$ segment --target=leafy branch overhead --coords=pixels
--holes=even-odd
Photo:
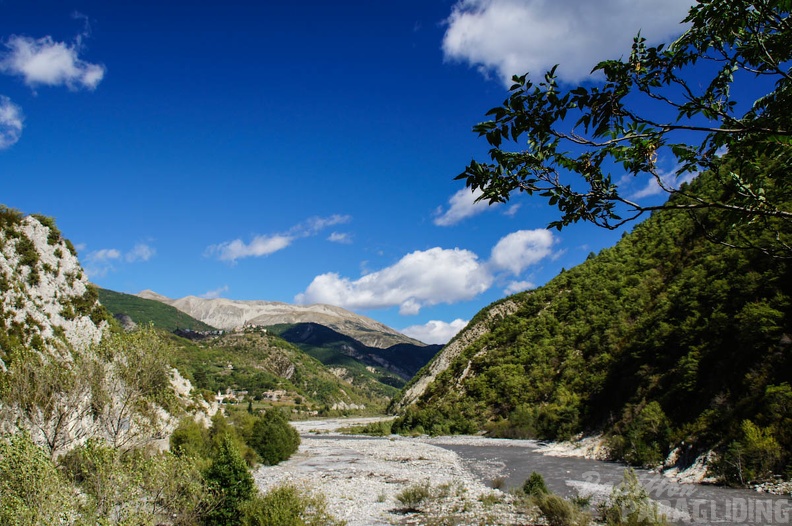
[[[735,233],[715,240],[727,244],[757,247],[774,255],[792,256],[789,236],[792,214],[789,204],[792,189],[787,167],[792,159],[792,128],[789,121],[792,114],[792,25],[789,0],[734,1],[704,0],[693,6],[684,22],[690,26],[676,42],[649,47],[640,33],[635,39],[629,57],[600,62],[593,70],[604,76],[604,83],[567,87],[559,84],[555,66],[537,85],[527,75],[514,76],[509,98],[486,114],[492,118],[473,127],[492,147],[489,153],[492,163],[473,162],[458,177],[490,204],[508,201],[514,191],[546,197],[562,214],[548,226],[559,229],[581,220],[612,230],[653,210],[682,210],[694,213],[715,213],[731,224]],[[647,174],[666,192],[678,197],[663,205],[640,204],[619,181]],[[705,171],[715,172],[722,188],[714,194],[697,194],[675,181]],[[749,233],[758,228],[771,232],[770,241],[758,245]],[[758,89],[763,93],[756,101],[741,100],[736,94]],[[671,179],[660,169],[659,162],[674,166]],[[508,150],[506,143],[516,143],[520,147]]]

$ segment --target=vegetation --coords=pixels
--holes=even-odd
[[[225,393],[228,388],[234,391],[246,391],[247,400],[253,399],[257,408],[274,405],[287,407],[296,411],[318,411],[329,414],[333,405],[340,403],[366,408],[369,412],[382,410],[388,399],[381,397],[371,397],[370,393],[335,376],[318,361],[276,336],[260,330],[243,333],[228,333],[196,341],[191,341],[171,335],[176,348],[173,354],[173,365],[199,389],[209,393]],[[276,399],[266,398],[276,391],[283,391]]]
[[[622,525],[637,526],[648,526],[657,525],[662,526],[667,524],[665,517],[659,513],[657,504],[650,499],[648,494],[639,481],[632,468],[624,471],[624,480],[613,488],[610,499],[600,507],[601,521],[610,526]]]
[[[158,301],[142,298],[132,295],[99,288],[98,297],[103,306],[115,315],[126,314],[138,325],[150,325],[171,332],[177,329],[182,329],[198,331],[210,331],[216,329],[204,323],[171,306]]]
[[[344,522],[338,520],[327,511],[325,498],[320,495],[314,495],[290,485],[273,488],[266,494],[255,497],[245,505],[245,515],[242,525],[248,526],[343,526]]]
[[[789,2],[779,0],[739,1],[699,0],[684,21],[690,28],[672,44],[649,47],[640,35],[635,38],[631,52],[618,59],[601,61],[594,69],[604,77],[604,84],[563,87],[558,84],[555,67],[537,85],[527,75],[515,76],[510,98],[487,114],[494,118],[473,128],[489,142],[491,163],[472,162],[458,177],[490,203],[506,202],[515,191],[544,197],[562,213],[548,226],[559,228],[582,220],[612,229],[652,211],[677,211],[699,215],[713,209],[728,217],[729,232],[712,232],[711,239],[731,246],[752,247],[772,255],[792,257],[792,210],[789,206],[792,184],[788,174],[792,136],[790,126],[792,38]],[[622,176],[649,176],[661,189],[676,197],[669,205],[646,205],[638,203],[616,181]],[[703,194],[679,187],[674,178],[710,170],[721,191]],[[739,98],[756,86],[768,91],[756,101]],[[753,233],[758,224],[771,235],[756,238]],[[503,144],[513,142],[521,145],[522,151],[510,151]],[[719,156],[727,150],[732,163]],[[673,167],[669,178],[662,166]],[[756,162],[763,158],[773,166]]]
[[[491,322],[489,332],[473,341],[393,424],[394,432],[466,433],[486,428],[492,435],[567,439],[581,432],[606,431],[614,458],[637,464],[657,464],[673,449],[684,444],[683,452],[691,462],[697,453],[715,448],[725,455],[720,472],[727,480],[738,483],[786,472],[792,460],[792,357],[788,335],[792,333],[792,270],[789,259],[769,258],[759,251],[737,250],[710,242],[698,224],[704,220],[711,230],[723,225],[721,212],[712,211],[697,218],[681,214],[654,214],[613,247],[564,272],[543,287],[509,298],[520,304],[519,311]],[[710,196],[725,191],[713,173],[699,175],[684,191]],[[485,319],[483,310],[471,323]],[[773,235],[759,229],[754,236]]]

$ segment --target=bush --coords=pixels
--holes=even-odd
[[[433,493],[429,481],[426,481],[422,483],[417,483],[409,486],[396,495],[396,499],[404,506],[406,510],[412,511],[416,511],[425,503],[433,498]]]
[[[20,433],[0,442],[0,524],[8,526],[47,526],[52,524],[71,523],[78,510],[69,487],[47,454],[35,445],[27,433]]]
[[[212,463],[204,473],[204,477],[210,489],[217,495],[219,502],[207,515],[204,523],[209,526],[225,526],[240,523],[242,515],[242,507],[254,494],[254,481],[245,462],[231,437],[227,433],[222,439],[218,450],[212,458]]]
[[[657,505],[651,500],[632,469],[626,469],[622,483],[614,487],[609,501],[601,507],[601,515],[602,521],[609,525],[620,525],[639,526],[662,525],[667,524],[664,516],[659,513]]]
[[[589,524],[590,520],[590,516],[586,513],[582,511],[574,504],[555,494],[542,494],[533,499],[535,503],[540,510],[550,526],[585,526]]]
[[[550,493],[541,474],[536,472],[532,472],[528,479],[525,482],[522,489],[525,494],[530,496],[537,497]]]
[[[287,485],[273,489],[265,495],[256,495],[243,506],[243,526],[334,526],[343,524],[327,512],[326,499],[322,496],[313,496],[301,491],[293,486]]]
[[[273,409],[268,411],[254,423],[249,443],[259,456],[263,464],[270,465],[275,465],[282,461],[287,460],[298,448],[300,444],[300,438],[298,432],[289,423],[287,418],[282,412]]]

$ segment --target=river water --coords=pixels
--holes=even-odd
[[[437,444],[458,454],[472,472],[491,485],[502,485],[507,488],[520,487],[533,471],[540,473],[551,491],[566,497],[578,495],[592,497],[593,503],[610,496],[613,486],[622,482],[626,467],[622,464],[579,458],[550,456],[537,451],[539,445],[530,446],[529,441],[518,441],[524,443],[521,448],[502,445],[479,445],[443,443]],[[792,521],[792,497],[758,493],[754,491],[701,484],[681,484],[659,474],[644,470],[635,470],[639,479],[651,498],[659,503],[660,511],[677,524],[761,524],[765,525],[788,524]]]

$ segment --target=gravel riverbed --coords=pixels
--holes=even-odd
[[[341,436],[338,428],[369,422],[377,419],[335,419],[331,420],[292,422],[303,438],[299,450],[291,459],[276,466],[261,467],[253,474],[257,484],[262,491],[284,484],[291,484],[308,491],[324,494],[327,500],[328,511],[351,526],[399,524],[423,524],[439,518],[465,518],[460,524],[535,524],[535,518],[514,511],[509,494],[491,489],[467,468],[457,454],[432,443],[436,439],[399,437],[395,436],[379,438]],[[402,491],[417,484],[428,484],[434,496],[420,506],[421,513],[408,509],[396,498]],[[477,440],[477,437],[448,437],[454,440]],[[492,467],[492,478],[497,479],[499,465]]]

